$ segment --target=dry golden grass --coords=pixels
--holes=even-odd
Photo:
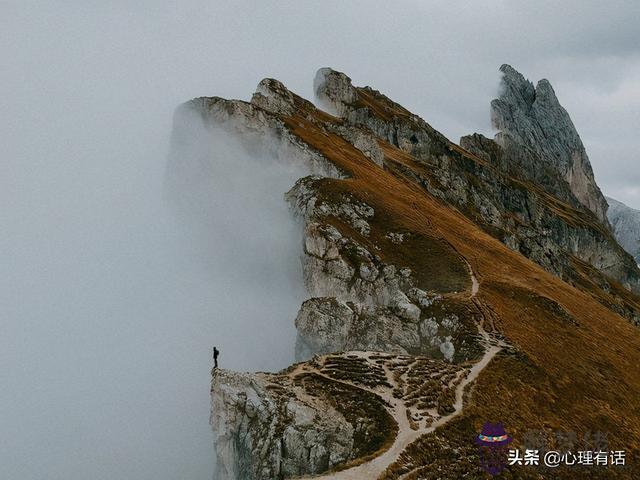
[[[386,230],[410,232],[423,242],[403,251],[384,243],[379,237],[367,240],[378,244],[391,261],[408,266],[427,283],[452,283],[457,288],[469,289],[468,275],[462,276],[463,257],[470,264],[480,281],[478,300],[496,314],[496,327],[518,350],[518,355],[501,355],[480,375],[464,415],[443,430],[462,429],[456,437],[460,448],[468,448],[473,432],[477,432],[484,421],[503,421],[510,434],[517,438],[526,430],[538,428],[569,430],[580,432],[601,430],[608,433],[612,449],[626,449],[630,469],[616,471],[621,478],[640,478],[640,470],[634,466],[640,446],[640,331],[625,319],[600,303],[602,292],[594,285],[590,285],[586,274],[582,290],[569,285],[519,254],[510,250],[450,206],[431,196],[421,187],[376,165],[343,139],[322,129],[322,122],[331,120],[324,114],[308,113],[284,119],[295,134],[352,176],[347,180],[323,180],[320,190],[329,195],[345,191],[372,206],[376,213],[371,223],[382,222]],[[584,222],[584,218],[573,217],[572,210],[551,196],[548,200],[558,214],[572,221]],[[404,152],[382,145],[389,159],[410,166],[413,159]],[[362,98],[382,116],[399,113],[374,104],[375,96],[369,92]],[[638,305],[638,297],[625,292],[626,301]],[[570,471],[562,478],[588,478]],[[523,182],[522,188],[536,188]]]
[[[354,426],[354,442],[353,459],[335,468],[337,470],[354,467],[379,455],[391,447],[398,431],[398,426],[396,422],[386,409],[381,399],[376,395],[367,391],[338,381],[334,381],[314,373],[303,373],[295,377],[294,382],[304,388],[307,393],[315,397],[324,397],[329,405],[344,416],[346,420]]]

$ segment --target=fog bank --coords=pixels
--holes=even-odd
[[[303,298],[300,232],[282,196],[305,170],[256,150],[249,152],[241,142],[203,124],[199,118],[182,116],[178,126],[188,140],[169,145],[170,123],[158,118],[157,136],[146,130],[142,149],[128,142],[125,128],[104,128],[84,122],[81,109],[76,120],[58,132],[72,158],[53,150],[25,165],[19,156],[9,163],[13,177],[32,194],[26,199],[17,194],[2,219],[5,228],[0,239],[4,272],[0,294],[4,312],[0,341],[0,380],[3,386],[0,477],[27,479],[211,479],[213,462],[212,439],[208,424],[211,348],[215,343],[221,351],[220,366],[240,370],[277,370],[292,363],[295,334],[293,319]],[[167,203],[165,185],[172,184],[170,199],[179,199],[182,208],[172,209]],[[123,124],[139,134],[148,116]],[[81,149],[77,158],[72,155],[74,147]]]
[[[302,225],[297,222],[283,196],[298,179],[309,174],[309,170],[297,158],[286,158],[279,154],[275,138],[262,137],[258,140],[229,133],[220,125],[213,124],[191,109],[179,108],[174,117],[174,125],[165,181],[165,197],[179,230],[189,235],[185,240],[191,258],[206,271],[212,287],[211,296],[214,301],[210,317],[214,326],[212,339],[224,354],[221,366],[238,370],[277,370],[288,366],[294,360],[295,330],[293,321],[301,304],[306,297],[302,271]]]
[[[219,182],[204,206],[211,220],[206,229],[194,229],[194,223],[176,221],[163,199],[173,111],[178,104],[199,94],[219,93],[214,74],[188,46],[193,39],[176,40],[175,47],[163,51],[162,35],[171,35],[169,26],[189,33],[197,24],[189,11],[166,9],[130,19],[125,8],[67,11],[62,6],[34,7],[8,7],[3,34],[15,32],[5,45],[10,66],[3,91],[0,233],[0,384],[0,478],[27,480],[137,480],[210,479],[213,471],[213,438],[208,424],[211,348],[215,343],[221,349],[220,366],[237,369],[277,369],[293,360],[295,311],[301,276],[295,227],[282,196],[295,180],[287,171],[275,170],[232,143],[203,143]]]

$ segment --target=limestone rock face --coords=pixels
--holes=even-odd
[[[636,262],[640,263],[640,211],[634,209],[612,198],[606,197],[609,204],[608,217],[614,233],[618,241],[623,248],[635,258]]]
[[[262,373],[246,374],[217,369],[213,370],[211,424],[216,435],[217,480],[259,480],[292,478],[323,473],[339,465],[365,456],[378,454],[388,448],[399,430],[398,419],[404,422],[405,435],[409,429],[425,429],[455,409],[455,390],[469,370],[464,367],[425,357],[359,351],[320,356],[277,373]]]
[[[317,71],[314,81],[314,92],[324,109],[333,114],[338,116],[342,116],[346,113],[348,105],[357,101],[358,94],[349,77],[343,73],[335,71],[330,68],[322,68]]]
[[[296,354],[298,360],[305,360],[313,355],[350,350],[368,350],[400,353],[426,354],[451,361],[458,350],[462,357],[473,342],[462,334],[465,330],[462,320],[454,313],[434,313],[443,297],[433,292],[427,292],[415,286],[411,270],[383,262],[380,256],[366,248],[353,237],[344,235],[329,222],[338,218],[365,237],[370,236],[371,228],[368,222],[375,215],[374,208],[348,197],[319,200],[316,190],[317,179],[308,177],[298,181],[287,197],[295,213],[305,224],[303,269],[306,288],[312,298],[303,303],[296,319],[297,337]],[[421,328],[421,320],[430,319],[431,329]]]
[[[606,215],[607,203],[595,180],[589,160],[583,144],[566,110],[561,106],[549,81],[545,79],[539,81],[536,87],[509,65],[503,65],[500,70],[503,74],[500,97],[491,102],[492,123],[500,131],[495,140],[517,161],[517,168],[523,169],[528,177],[535,180],[555,195],[560,189],[554,184],[563,178],[569,185],[571,191],[581,204],[590,209],[604,225],[608,224]],[[548,174],[547,169],[556,170],[560,175]]]
[[[306,391],[302,383],[294,384],[294,378],[284,374],[246,374],[214,369],[212,385],[212,403],[211,424],[216,436],[217,480],[255,480],[285,478],[306,474],[321,473],[340,463],[351,459],[358,450],[353,444],[357,426],[351,423],[321,395]]]
[[[174,137],[188,136],[188,133],[180,130],[192,128],[190,122],[181,121],[180,116],[199,115],[207,128],[216,128],[242,139],[248,149],[275,157],[294,160],[299,163],[306,166],[311,173],[331,178],[342,178],[346,175],[319,153],[310,148],[287,128],[281,118],[272,113],[289,111],[294,106],[288,103],[291,99],[286,93],[292,94],[280,83],[274,80],[263,80],[260,84],[250,103],[237,100],[228,100],[217,97],[204,97],[194,99],[184,104],[176,111],[174,125]]]

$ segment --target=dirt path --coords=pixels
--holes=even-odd
[[[352,480],[377,479],[389,465],[396,461],[400,454],[408,445],[422,436],[431,432],[450,421],[463,411],[463,399],[465,387],[476,379],[481,372],[502,348],[502,344],[493,340],[485,330],[482,321],[478,326],[479,333],[485,341],[485,352],[482,358],[472,366],[466,376],[456,387],[455,396],[454,411],[448,415],[440,418],[429,427],[416,430],[412,429],[407,418],[406,409],[403,400],[394,398],[390,395],[384,395],[371,389],[367,389],[392,405],[391,413],[399,427],[398,433],[391,447],[380,455],[369,461],[358,466],[339,472],[305,478],[312,478],[316,480]],[[474,299],[478,293],[480,285],[470,264],[467,262],[472,282],[470,298]],[[390,371],[385,368],[386,375],[392,385],[397,386]]]

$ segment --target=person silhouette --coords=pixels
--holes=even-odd
[[[218,361],[219,351],[214,345],[213,350],[213,355],[214,365],[214,369],[218,368]]]

